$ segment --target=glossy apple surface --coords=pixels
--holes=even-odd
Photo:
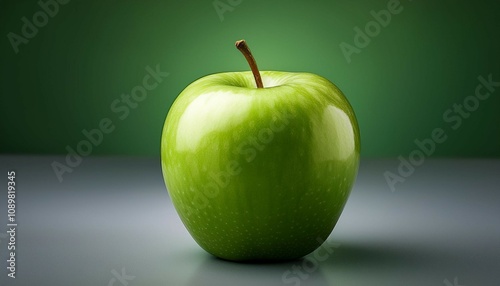
[[[258,260],[281,260],[299,258],[315,250],[331,233],[343,209],[357,174],[360,146],[358,125],[352,108],[340,90],[325,78],[312,74],[262,71],[262,78],[265,88],[256,89],[251,72],[222,73],[206,76],[190,84],[177,98],[169,111],[163,130],[161,145],[162,170],[169,194],[182,221],[192,236],[203,249],[220,258],[237,261]]]

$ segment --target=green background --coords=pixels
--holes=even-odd
[[[322,75],[338,85],[350,101],[357,115],[362,135],[362,157],[390,157],[407,154],[416,148],[413,140],[428,138],[435,127],[443,128],[449,137],[447,141],[437,146],[434,156],[485,157],[500,157],[500,89],[495,92],[455,131],[442,118],[445,111],[474,93],[478,76],[492,74],[494,80],[500,81],[499,2],[494,0],[473,4],[468,1],[401,1],[402,13],[392,16],[390,23],[380,31],[360,53],[352,55],[352,63],[347,62],[338,45],[343,42],[353,45],[354,27],[363,28],[372,18],[369,11],[386,9],[388,1],[259,1],[222,1],[218,3],[238,4],[220,18],[211,1],[80,1],[74,0],[59,6],[59,12],[47,22],[28,43],[19,45],[19,53],[15,53],[7,36],[9,32],[21,35],[22,17],[32,18],[34,13],[41,10],[36,1],[0,1],[0,62],[1,154],[66,154],[66,146],[75,147],[84,137],[81,130],[97,128],[101,118],[111,118],[116,128],[113,132],[104,136],[103,143],[92,150],[92,155],[138,155],[159,156],[160,136],[165,117],[172,102],[185,86],[199,77],[216,72],[248,70],[245,60],[233,45],[235,40],[246,38],[262,70],[306,71]],[[122,121],[110,108],[110,103],[142,82],[147,67],[159,65],[169,76]]]

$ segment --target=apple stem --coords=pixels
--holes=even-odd
[[[244,55],[251,69],[254,76],[257,87],[258,88],[262,88],[264,87],[262,81],[260,73],[255,60],[245,40],[238,40],[240,41],[236,41],[235,45],[238,50]]]

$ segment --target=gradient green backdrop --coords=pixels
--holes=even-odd
[[[34,13],[41,10],[36,1],[0,1],[0,9],[1,117],[1,154],[65,154],[67,145],[74,147],[83,137],[82,130],[96,128],[102,118],[111,118],[117,129],[105,136],[103,143],[93,149],[92,155],[159,155],[160,137],[163,123],[170,105],[185,86],[199,77],[215,72],[248,70],[245,60],[233,45],[235,40],[246,38],[262,70],[306,71],[322,75],[337,84],[344,92],[353,106],[359,121],[362,138],[362,155],[367,158],[406,155],[415,148],[413,140],[427,138],[435,127],[444,128],[450,138],[436,148],[435,156],[500,157],[500,89],[494,93],[454,132],[442,118],[443,112],[474,93],[478,76],[491,74],[500,82],[500,46],[499,31],[500,5],[498,1],[418,1],[400,0],[404,11],[393,16],[390,23],[358,54],[353,54],[351,63],[347,63],[339,47],[342,42],[353,44],[355,26],[362,28],[373,19],[369,11],[385,9],[389,1],[310,1],[244,0],[223,15],[222,22],[213,5],[214,0],[198,1],[73,1],[59,7],[58,13],[48,21],[28,43],[19,45],[19,53],[15,53],[6,34],[10,32],[21,35],[22,17],[32,18]],[[146,66],[156,67],[171,74],[140,103],[124,121],[110,110],[110,103],[142,82]],[[222,0],[218,3],[236,4],[236,0]]]

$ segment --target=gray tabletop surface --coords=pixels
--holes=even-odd
[[[86,158],[59,182],[50,164],[56,160],[63,163],[64,157],[0,155],[2,182],[0,198],[0,254],[1,258],[0,285],[62,285],[123,286],[156,285],[442,285],[451,286],[500,285],[500,160],[449,159],[427,160],[392,191],[383,175],[385,171],[396,172],[398,160],[362,160],[357,180],[340,220],[327,242],[330,251],[327,259],[318,262],[313,254],[301,260],[274,264],[245,264],[229,262],[214,258],[201,249],[190,236],[174,210],[163,181],[158,158],[123,157],[98,157]],[[7,174],[8,170],[15,170],[17,187],[16,208],[16,279],[7,276],[8,241],[7,230]]]

